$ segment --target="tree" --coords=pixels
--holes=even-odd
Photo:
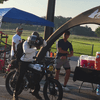
[[[68,17],[66,18],[62,16],[55,16],[54,19],[55,29],[57,29],[58,28],[66,22],[70,20],[71,18],[72,17]]]
[[[90,27],[86,26],[87,27],[80,26],[76,26],[70,29],[71,34],[85,36],[96,37],[97,36],[93,30],[92,32],[92,29]],[[71,19],[73,18],[70,17],[56,16],[55,15],[54,20],[55,28],[54,26],[55,30],[59,28],[60,26],[61,28],[61,24],[62,25]],[[32,25],[22,25],[22,27],[26,30],[32,30],[42,32],[44,31],[44,26]],[[4,29],[16,29],[16,28],[19,24],[8,23],[4,23],[3,21],[1,28]],[[47,17],[43,16],[45,17],[41,17],[45,19]]]
[[[92,37],[96,36],[95,33],[96,32],[93,32],[91,28],[87,26],[86,27],[80,26],[76,26],[71,29],[71,33],[75,35],[87,36],[91,36]]]
[[[0,3],[4,4],[2,3],[5,1],[9,1],[7,0],[0,0]]]
[[[95,30],[95,34],[99,37],[100,37],[100,27],[99,27]]]

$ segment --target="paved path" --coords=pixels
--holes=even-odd
[[[68,92],[64,91],[63,94],[63,99],[61,100],[100,100],[100,96],[98,96],[94,93],[96,92],[92,92],[92,87],[91,83],[84,82],[80,91],[80,94],[79,91],[79,86],[81,85],[82,81],[75,81],[74,83],[73,79],[73,75],[75,74],[71,73],[70,76],[67,86],[70,90],[70,92]],[[3,75],[4,74],[0,74],[0,81],[1,79],[0,84],[0,100],[12,100],[12,96],[9,95],[5,87],[5,79],[2,77]],[[19,97],[19,100],[37,100],[35,97],[28,93],[30,92],[26,91],[23,91]],[[71,57],[70,63],[71,65],[71,71],[73,72],[77,64],[78,57]],[[63,85],[64,77],[64,72],[63,67],[61,70],[61,74],[62,72],[63,74],[60,75],[59,80],[62,85]],[[42,80],[41,83],[42,87],[41,85],[40,95],[42,96],[43,99],[43,91],[42,89],[44,80]],[[94,84],[94,88],[96,88],[96,84]]]

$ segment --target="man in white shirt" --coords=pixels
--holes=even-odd
[[[16,30],[16,34],[12,37],[12,41],[11,54],[11,59],[15,59],[15,55],[17,50],[17,46],[21,41],[21,35],[23,31],[23,28],[19,27],[17,27]]]

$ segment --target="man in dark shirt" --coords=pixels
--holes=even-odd
[[[66,72],[66,74],[64,80],[64,85],[62,86],[63,90],[68,91],[70,90],[66,87],[66,83],[67,84],[70,74],[70,66],[69,62],[67,58],[73,56],[73,49],[72,45],[67,39],[69,38],[70,34],[70,32],[69,31],[65,31],[63,34],[63,39],[61,39],[58,41],[57,48],[58,54],[57,52],[56,66],[56,72],[55,79],[58,80],[59,80],[59,74],[61,67],[62,66],[63,66]],[[69,53],[68,51],[69,48]]]

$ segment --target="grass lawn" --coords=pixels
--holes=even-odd
[[[78,36],[74,35],[70,35],[69,39],[68,40],[72,43],[74,52],[74,56],[87,55],[91,56],[95,56],[96,54],[96,52],[100,52],[100,38],[92,37]],[[55,48],[56,46],[55,42],[52,46],[52,48]],[[50,49],[54,52],[56,52],[56,49]],[[92,53],[92,45],[93,47],[93,55],[91,55]],[[60,38],[62,38],[61,36]]]
[[[74,56],[87,55],[91,55],[92,51],[92,44],[93,46],[93,56],[95,56],[97,51],[100,52],[100,38],[92,37],[78,36],[74,35],[70,35],[69,39],[68,40],[72,43],[75,54],[74,52]],[[12,37],[16,32],[15,30],[6,30],[0,29],[0,31],[1,31],[6,34],[8,34],[8,36],[7,43],[11,45]],[[24,30],[22,35],[21,38],[26,40],[27,38],[27,37],[31,35],[32,31]],[[56,52],[56,41],[52,46],[51,50],[53,53]],[[44,36],[44,32],[40,32],[40,36],[44,37],[42,36]],[[59,37],[62,38],[62,37],[63,36]],[[2,40],[5,41],[5,39]]]

